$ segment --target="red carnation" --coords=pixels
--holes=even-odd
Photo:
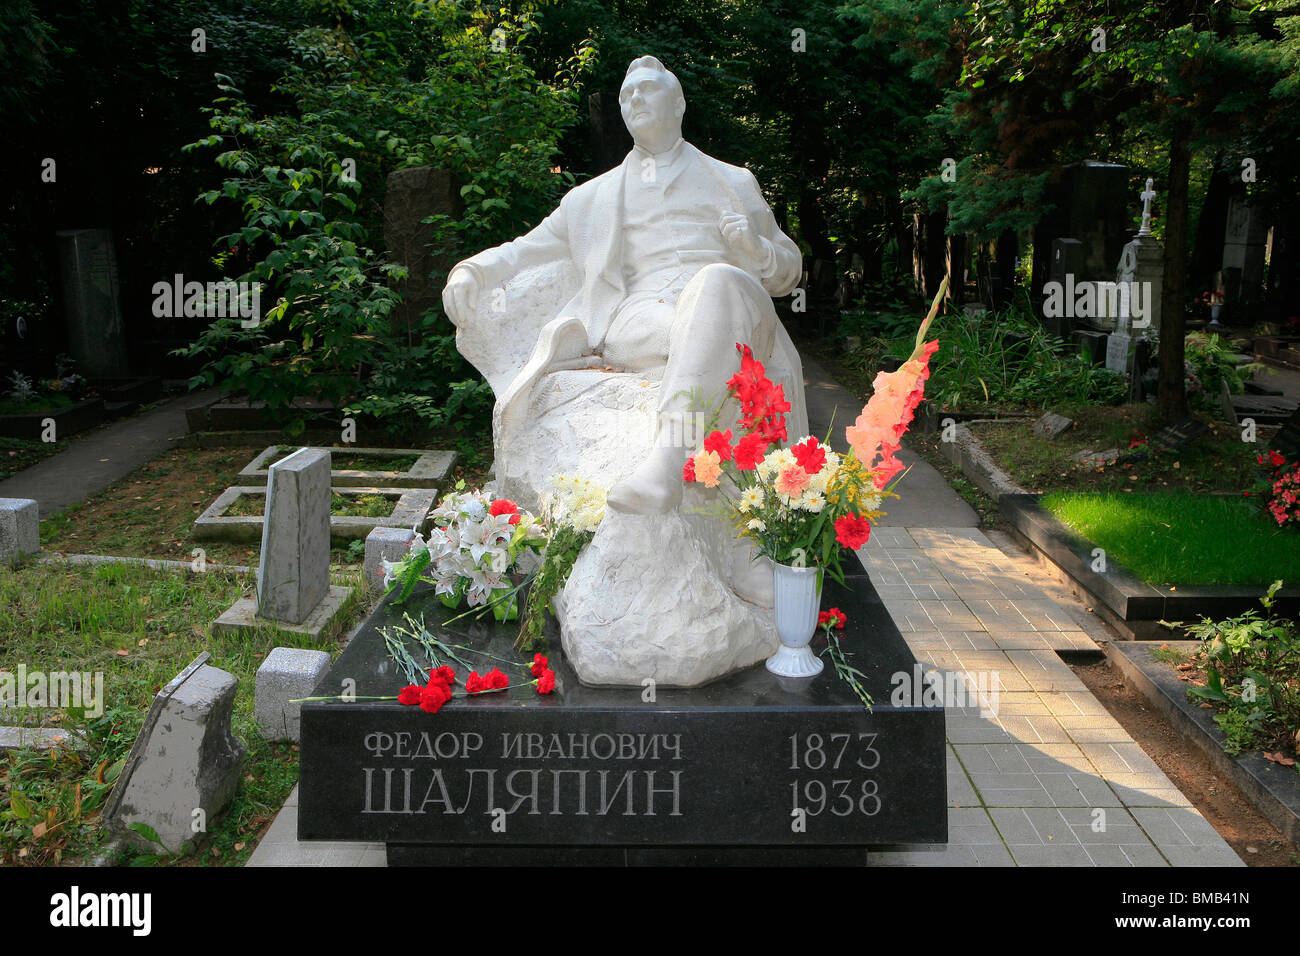
[[[815,437],[809,437],[805,441],[793,446],[791,450],[797,463],[811,476],[821,471],[826,461],[826,452]]]
[[[543,671],[547,670],[549,666],[548,658],[540,653],[536,653],[531,668],[531,672],[534,677],[539,677]]]
[[[555,685],[555,676],[553,671],[549,669],[544,669],[541,674],[538,680],[537,689],[538,694],[546,695],[553,692]]]
[[[472,671],[465,681],[465,688],[468,693],[472,694],[480,692],[487,689],[483,677],[479,675],[476,671]]]
[[[501,689],[507,687],[509,683],[509,677],[497,668],[495,668],[484,676],[484,680],[488,689]]]
[[[769,444],[760,434],[754,432],[744,436],[737,442],[734,452],[734,458],[736,466],[739,470],[754,470],[763,459]]]
[[[682,477],[685,482],[695,482],[694,456],[687,458],[682,470]]]
[[[519,523],[520,517],[518,505],[512,501],[507,499],[496,499],[489,505],[489,513],[493,516],[498,516],[504,514],[512,515],[509,524],[514,525]]]
[[[846,547],[856,550],[868,542],[871,531],[871,526],[868,520],[857,515],[845,515],[835,521],[836,537],[837,542]]]
[[[452,686],[455,682],[455,673],[454,669],[445,665],[430,671],[430,682],[436,682]]]
[[[732,449],[730,444],[732,437],[732,433],[729,429],[725,431],[715,431],[711,433],[704,439],[703,446],[706,451],[717,452],[720,461],[729,461],[732,457]]]
[[[432,682],[423,689],[421,697],[420,706],[423,711],[430,713],[437,713],[445,703],[451,699],[452,694],[447,685],[437,682]]]
[[[420,685],[408,685],[399,692],[398,699],[399,703],[406,706],[412,706],[420,703],[422,695],[423,689]]]

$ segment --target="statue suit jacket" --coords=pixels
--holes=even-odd
[[[573,262],[580,275],[580,290],[556,315],[577,317],[586,326],[589,344],[601,344],[616,308],[626,297],[622,257],[623,211],[625,177],[640,174],[640,154],[634,149],[619,166],[570,190],[553,213],[526,235],[473,256],[456,267],[476,271],[484,292],[509,280],[522,269],[559,259]],[[735,252],[726,260],[756,276],[771,296],[784,296],[794,290],[802,275],[801,254],[796,244],[780,231],[751,171],[712,158],[685,142],[681,162],[675,164],[665,189],[689,189],[697,202],[713,206],[715,221],[725,212],[742,212],[748,217],[750,229],[769,242],[774,254],[774,273],[763,278],[757,263],[743,261]]]

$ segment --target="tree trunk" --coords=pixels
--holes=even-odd
[[[1162,417],[1168,424],[1185,418],[1189,412],[1186,396],[1184,375],[1185,327],[1185,280],[1190,161],[1189,135],[1187,126],[1180,122],[1175,125],[1170,141],[1170,162],[1166,212],[1165,261],[1159,340],[1160,359],[1158,389],[1158,406]]]

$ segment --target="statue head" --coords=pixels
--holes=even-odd
[[[620,89],[619,100],[622,117],[635,143],[655,153],[668,148],[681,136],[681,119],[685,110],[685,101],[679,80],[654,56],[643,56],[631,61]]]

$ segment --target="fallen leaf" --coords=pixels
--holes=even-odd
[[[1283,752],[1279,751],[1274,753],[1264,752],[1264,757],[1269,760],[1284,766],[1293,766],[1297,763],[1294,759],[1287,757]]]
[[[247,845],[246,842],[238,842],[234,844],[234,851],[238,852],[242,851],[245,847]]]
[[[129,656],[129,651],[125,649],[119,649],[114,653],[118,656]]]
[[[42,822],[35,824],[32,829],[32,834],[33,838],[39,838],[45,835],[48,828],[46,823],[42,821]]]
[[[1194,663],[1189,662],[1183,664],[1177,665],[1177,669],[1181,671],[1186,671],[1194,669],[1195,665]]]

